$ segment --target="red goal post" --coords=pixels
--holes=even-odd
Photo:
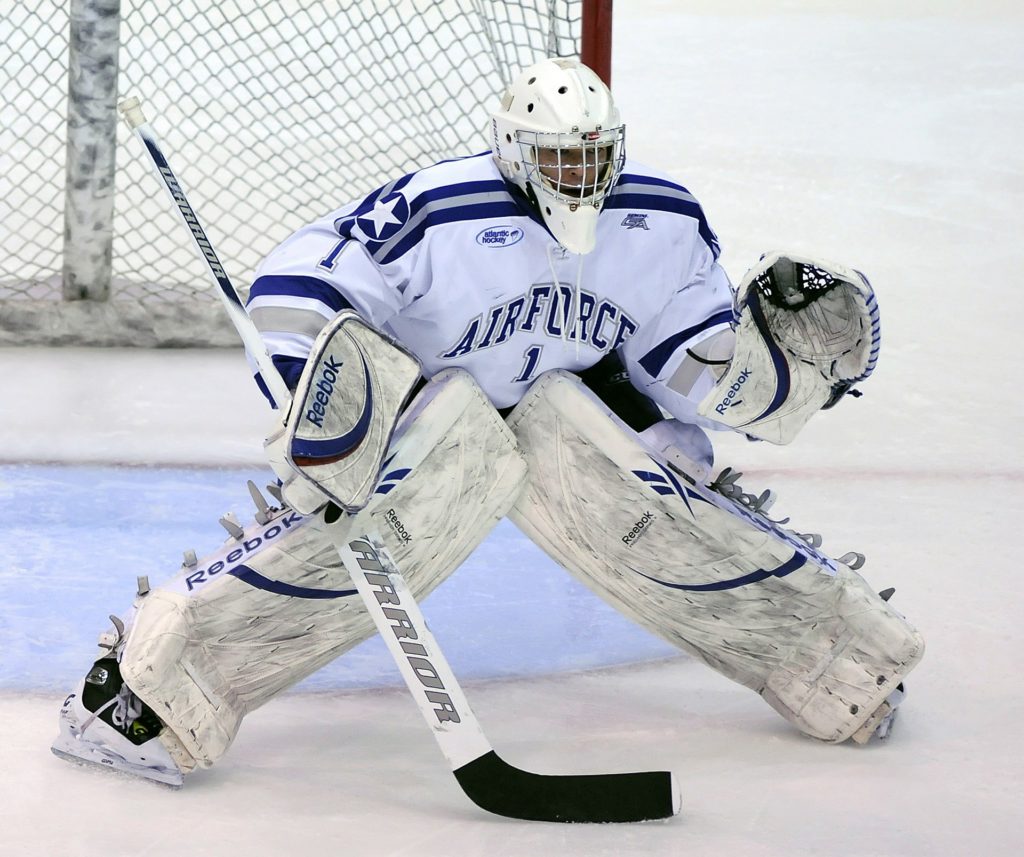
[[[581,24],[581,61],[595,71],[608,87],[612,86],[611,70],[612,48],[612,24],[613,0],[583,0]]]
[[[167,124],[157,130],[182,165],[180,179],[199,209],[234,281],[245,286],[265,254],[297,227],[392,177],[444,158],[484,150],[486,115],[512,73],[544,56],[580,56],[608,81],[610,74],[611,0],[262,0],[257,5],[236,0],[149,0],[145,3],[97,0],[25,0],[0,21],[0,37],[7,50],[0,64],[0,98],[5,116],[0,135],[0,344],[171,345],[236,344],[206,283],[205,273],[180,234],[162,191],[129,144],[115,104],[128,94],[139,95]]]

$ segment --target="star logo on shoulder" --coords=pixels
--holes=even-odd
[[[395,235],[406,222],[409,215],[409,206],[401,192],[394,192],[375,201],[371,210],[357,216],[357,222],[369,239],[376,241],[386,241]]]

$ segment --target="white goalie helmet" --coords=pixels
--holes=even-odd
[[[622,170],[624,159],[624,128],[608,88],[591,69],[574,59],[546,59],[524,70],[503,94],[499,110],[491,115],[494,157],[504,177],[522,189],[535,204],[552,235],[567,250],[581,254],[589,253],[595,246],[597,218],[606,198]]]

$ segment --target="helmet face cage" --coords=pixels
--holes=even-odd
[[[580,205],[600,207],[621,173],[625,161],[623,125],[611,129],[582,132],[575,128],[569,133],[538,132],[523,130],[516,131],[516,137],[527,180],[547,195],[574,208]]]

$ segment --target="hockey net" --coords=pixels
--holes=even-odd
[[[266,0],[257,4],[232,0],[121,0],[119,25],[114,19],[117,99],[137,94],[235,284],[244,291],[262,257],[294,229],[394,177],[442,159],[485,150],[485,120],[502,87],[518,69],[544,56],[579,56],[583,0]],[[0,40],[8,50],[0,66],[3,120],[0,124],[0,344],[197,345],[236,343],[173,209],[123,123],[114,123],[113,213],[109,225],[109,285],[68,286],[66,230],[94,227],[80,210],[68,224],[69,160],[68,65],[69,24],[79,1],[33,0],[13,5],[0,23]]]

